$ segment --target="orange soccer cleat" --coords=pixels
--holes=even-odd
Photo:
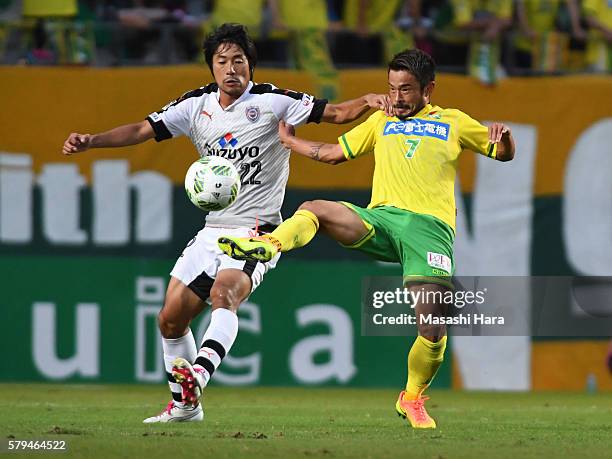
[[[411,400],[404,400],[405,390],[399,393],[399,397],[396,403],[396,410],[398,415],[408,420],[413,428],[424,429],[432,428],[431,429],[436,428],[436,423],[433,418],[430,417],[425,408],[424,402],[430,398],[419,396],[418,398]]]

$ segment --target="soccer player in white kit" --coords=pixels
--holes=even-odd
[[[187,421],[203,420],[203,410],[199,400],[206,385],[235,340],[238,330],[237,308],[261,282],[265,273],[276,266],[278,256],[266,263],[235,260],[224,254],[217,246],[217,238],[222,235],[248,236],[258,232],[268,232],[281,222],[281,208],[289,172],[289,150],[283,147],[279,139],[277,123],[281,120],[296,126],[309,122],[345,123],[357,119],[371,108],[391,110],[387,96],[371,94],[338,104],[332,104],[303,93],[278,89],[270,84],[256,84],[252,81],[256,60],[255,46],[242,25],[225,23],[208,36],[204,44],[205,58],[216,82],[186,93],[157,112],[152,113],[142,122],[121,126],[100,134],[71,133],[63,147],[63,153],[69,155],[93,148],[118,147],[137,144],[153,138],[159,141],[185,135],[191,139],[200,156],[219,155],[231,161],[241,174],[242,188],[236,202],[227,209],[207,214],[205,227],[189,242],[173,268],[163,307],[158,318],[163,344],[164,361],[172,397],[166,408],[158,415],[145,419],[144,423]],[[198,349],[189,324],[205,307],[207,302],[212,306],[211,320]]]

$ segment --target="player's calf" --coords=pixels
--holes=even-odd
[[[356,213],[351,204],[332,201],[318,200],[304,202],[300,207],[298,212],[303,211],[309,212],[316,217],[322,231],[330,237],[341,244],[347,246],[351,246],[365,237],[372,231],[372,226],[366,222]]]
[[[238,330],[238,319],[236,313],[239,306],[248,296],[251,290],[251,280],[245,272],[235,269],[227,269],[219,271],[210,292],[210,297],[212,304],[212,310],[210,323],[204,335],[201,347],[192,363],[181,357],[175,359],[172,368],[172,375],[174,379],[181,387],[182,401],[191,406],[197,406],[202,395],[203,390],[218,367],[231,348],[236,338]]]

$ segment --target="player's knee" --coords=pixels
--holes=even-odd
[[[186,311],[182,303],[179,289],[169,289],[166,295],[164,305],[158,316],[158,323],[161,335],[165,338],[170,339],[180,338],[186,331],[192,317],[187,317],[185,313]]]
[[[210,293],[210,297],[213,309],[222,308],[229,309],[236,312],[242,300],[241,295],[236,286],[232,286],[222,283],[218,283],[216,282],[211,289]]]
[[[298,208],[298,210],[306,210],[313,213],[317,216],[317,207],[315,203],[317,201],[304,201]]]
[[[428,340],[435,343],[441,340],[446,334],[446,329],[444,325],[430,325],[418,324],[417,328],[418,328],[419,335]]]
[[[189,321],[183,318],[175,317],[169,313],[167,309],[163,308],[158,315],[158,324],[162,337],[169,339],[174,339],[179,338],[185,334]]]
[[[306,201],[300,205],[299,210],[307,210],[315,214],[321,224],[323,224],[329,219],[330,215],[328,201],[320,200],[315,200],[311,201]]]

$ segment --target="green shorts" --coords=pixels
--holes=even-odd
[[[430,215],[415,213],[410,211],[388,206],[384,206],[373,208],[362,208],[346,202],[340,202],[356,212],[370,231],[362,239],[347,247],[359,250],[372,256],[378,260],[402,263],[404,283],[415,282],[423,282],[440,284],[452,288],[451,278],[454,271],[453,244],[455,235],[451,227],[437,218]]]

